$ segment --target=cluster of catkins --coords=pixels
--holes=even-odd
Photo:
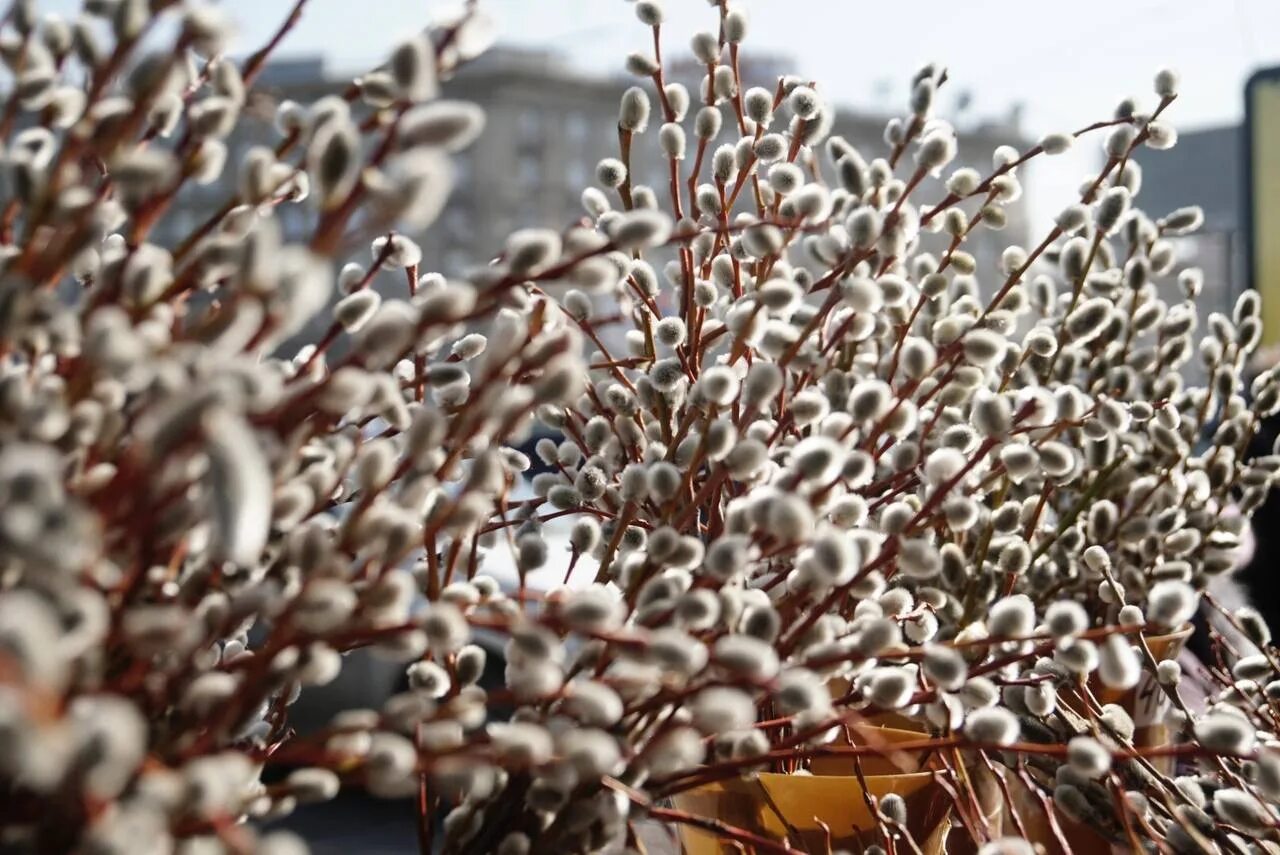
[[[691,48],[706,74],[697,93],[665,78],[660,4],[633,3],[654,47],[626,60],[639,84],[621,96],[617,152],[603,152],[578,223],[519,231],[464,280],[434,274],[411,238],[439,215],[453,179],[449,157],[482,131],[479,108],[440,97],[440,84],[488,45],[491,28],[474,4],[407,41],[339,95],[277,106],[277,142],[226,164],[227,144],[269,53],[306,10],[300,0],[271,43],[242,62],[228,59],[223,11],[200,0],[89,0],[71,22],[17,0],[2,21],[0,56],[14,78],[0,115],[4,189],[0,202],[0,849],[39,852],[299,852],[300,840],[257,824],[350,787],[418,804],[423,847],[455,852],[589,852],[636,846],[639,822],[693,823],[751,851],[795,851],[717,818],[685,814],[663,800],[693,787],[764,770],[806,774],[808,759],[860,719],[891,711],[939,743],[976,753],[1066,816],[1149,850],[1246,852],[1276,838],[1280,776],[1277,655],[1256,613],[1226,616],[1239,632],[1216,640],[1203,704],[1187,705],[1180,666],[1147,643],[1188,623],[1211,579],[1230,572],[1245,520],[1280,471],[1280,456],[1245,457],[1258,423],[1280,407],[1280,373],[1245,374],[1261,328],[1256,294],[1200,322],[1200,271],[1177,268],[1174,238],[1199,225],[1194,208],[1153,219],[1132,206],[1142,178],[1133,150],[1174,144],[1161,115],[1176,96],[1176,76],[1160,72],[1151,106],[1126,100],[1110,120],[994,155],[990,171],[954,167],[956,131],[931,110],[946,73],[928,66],[914,77],[909,113],[886,126],[886,154],[872,158],[830,132],[834,115],[815,84],[787,76],[770,89],[746,87],[739,73],[746,10],[719,0]],[[1104,140],[1105,164],[1036,247],[1007,246],[997,269],[981,269],[965,243],[975,231],[1002,228],[1026,161],[1065,150],[1079,138]],[[408,689],[376,709],[346,710],[320,732],[295,733],[288,709],[308,688],[334,680],[348,651],[363,647],[406,664]],[[1168,744],[1135,747],[1132,715],[1092,695],[1145,682],[1167,696]],[[955,795],[955,831],[994,852],[1030,851],[1011,825],[993,829],[971,807],[968,780],[943,758],[936,774]],[[233,190],[189,235],[157,237],[180,193],[233,171]],[[891,851],[908,831],[903,802],[886,798],[878,846]],[[481,686],[487,655],[475,630],[505,643],[505,686]],[[669,187],[633,183],[642,150],[669,168]],[[275,214],[284,205],[306,213],[307,236],[288,244]],[[147,53],[158,21],[172,21],[177,44]],[[486,563],[514,564],[518,579],[500,583]],[[298,334],[319,319],[323,335],[297,349]],[[536,437],[537,468],[518,448]],[[564,586],[528,583],[550,570]]]

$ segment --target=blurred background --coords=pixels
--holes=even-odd
[[[741,0],[751,17],[743,70],[748,84],[771,86],[782,73],[811,78],[839,112],[834,130],[870,157],[881,153],[885,120],[904,111],[910,77],[926,61],[947,66],[951,78],[940,94],[938,113],[953,122],[961,135],[959,166],[990,172],[992,150],[1003,143],[1024,149],[1048,132],[1070,131],[1109,117],[1120,99],[1134,95],[1143,110],[1155,103],[1150,83],[1157,68],[1172,67],[1182,75],[1180,96],[1166,116],[1180,130],[1180,142],[1172,151],[1141,150],[1143,207],[1155,217],[1190,203],[1203,206],[1206,226],[1180,246],[1183,262],[1203,267],[1207,278],[1201,312],[1228,310],[1248,278],[1245,120],[1245,81],[1259,68],[1280,65],[1280,4],[1273,0],[1077,0],[1069,4],[999,0],[873,4],[834,0]],[[480,0],[497,25],[499,45],[448,83],[445,94],[476,102],[488,112],[486,133],[457,159],[457,185],[444,216],[420,240],[425,268],[455,275],[493,256],[510,230],[534,224],[560,228],[581,216],[580,195],[600,158],[615,154],[618,96],[635,81],[622,70],[628,52],[651,50],[649,35],[622,0]],[[256,86],[255,121],[246,121],[228,142],[233,165],[252,145],[275,141],[270,119],[279,100],[314,101],[382,62],[391,46],[457,6],[426,0],[312,1]],[[971,248],[981,269],[993,270],[1005,245],[1035,245],[1100,164],[1102,136],[1092,136],[1059,158],[1039,158],[1022,175],[1026,193],[1011,206],[1005,232],[979,231]],[[317,852],[416,852],[413,806],[352,796],[296,814],[285,823],[307,836]],[[339,708],[376,705],[397,689],[404,668],[365,657],[333,686],[299,706],[301,730],[318,725]],[[664,47],[669,77],[696,91],[702,71],[691,63],[687,46],[692,32],[716,27],[716,12],[703,0],[668,0]],[[240,25],[239,53],[246,54],[268,41],[293,0],[225,0],[222,4]],[[221,184],[192,189],[167,221],[173,237],[186,234],[234,192],[236,170],[228,169]],[[311,214],[304,205],[281,208],[282,224],[294,240],[309,232]],[[638,181],[662,188],[666,180],[658,158],[640,153]],[[41,9],[73,16],[80,0],[41,0]],[[490,680],[501,681],[501,647],[492,640]],[[510,584],[515,570],[500,563],[484,568]],[[552,566],[541,586],[557,585],[564,562]]]
[[[869,156],[879,152],[884,120],[903,111],[911,74],[931,61],[948,67],[951,79],[940,93],[939,112],[961,131],[961,165],[989,172],[991,150],[1000,143],[1026,146],[1047,132],[1075,130],[1109,115],[1127,95],[1152,106],[1151,77],[1161,66],[1181,73],[1180,98],[1165,116],[1182,133],[1178,147],[1164,153],[1142,149],[1143,207],[1156,216],[1192,202],[1206,209],[1205,229],[1182,248],[1185,261],[1205,268],[1207,311],[1226,305],[1246,277],[1242,211],[1244,82],[1258,68],[1280,65],[1280,4],[1270,0],[1126,0],[1077,0],[1068,4],[989,0],[871,4],[825,0],[744,0],[752,21],[745,50],[748,81],[771,86],[779,73],[796,73],[816,82],[829,101],[840,107],[836,129]],[[627,52],[651,50],[649,35],[624,0],[480,0],[497,25],[499,46],[459,75],[451,89],[487,108],[487,133],[458,160],[458,185],[445,215],[422,240],[427,268],[455,274],[492,256],[509,230],[528,225],[562,226],[581,214],[578,198],[599,158],[615,153],[617,96],[634,81],[621,68]],[[314,99],[381,62],[390,46],[460,5],[452,0],[380,0],[364,3],[312,0],[258,87],[273,98]],[[1037,241],[1100,162],[1101,137],[1092,137],[1061,157],[1037,159],[1024,173],[1025,196],[1012,208],[1009,229],[997,243]],[[664,54],[678,68],[688,57],[688,36],[699,29],[714,29],[717,13],[703,0],[669,0]],[[239,27],[241,53],[266,43],[293,0],[222,0]],[[225,200],[227,187],[208,186],[171,220],[175,229],[187,229],[210,200]],[[273,138],[269,127],[249,124],[232,142],[231,162],[251,144]],[[81,0],[41,0],[41,8],[73,16]],[[978,247],[979,265],[994,262],[994,247]],[[683,80],[694,91],[700,74],[686,65]],[[300,207],[291,226],[300,233],[306,224]],[[636,179],[664,187],[662,173]]]

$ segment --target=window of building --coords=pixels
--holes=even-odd
[[[474,160],[472,156],[468,154],[457,155],[453,158],[454,174],[454,182],[455,186],[469,186],[473,180],[474,174]]]
[[[536,152],[521,152],[517,159],[517,178],[522,191],[526,193],[535,191],[541,187],[543,176],[543,167],[542,160]]]
[[[573,111],[565,118],[565,138],[570,145],[573,153],[580,154],[588,141],[590,130],[590,124],[585,114],[580,111]]]
[[[1218,260],[1212,258],[1213,253],[1212,241],[1210,237],[1202,234],[1190,236],[1174,236],[1167,238],[1174,247],[1180,262],[1186,264],[1204,265],[1204,260],[1201,256],[1208,255],[1212,261]]]
[[[285,238],[292,240],[300,239],[306,234],[309,225],[306,211],[301,206],[293,204],[286,204],[275,207]]]
[[[523,196],[519,204],[517,212],[517,219],[522,226],[534,225],[539,224],[541,217],[540,195],[536,194]]]
[[[154,235],[154,239],[162,245],[174,245],[188,238],[201,223],[196,213],[191,207],[182,206],[173,209],[169,215],[161,219]]]
[[[643,181],[637,183],[643,183],[650,187],[656,193],[660,193],[668,186],[669,180],[669,169],[657,166],[653,166],[646,170]]]
[[[570,157],[566,164],[566,176],[567,189],[576,194],[592,183],[592,170],[586,160],[581,157]]]
[[[445,231],[453,238],[468,237],[472,234],[474,225],[470,210],[463,206],[452,206],[447,210],[444,223]]]
[[[455,276],[461,275],[475,263],[469,251],[455,246],[445,251],[442,258],[443,271],[446,275]]]
[[[543,143],[543,116],[538,110],[526,109],[519,112],[517,123],[518,142],[522,145],[536,145]]]

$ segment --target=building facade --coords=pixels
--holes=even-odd
[[[424,249],[424,269],[456,275],[498,253],[511,230],[532,225],[562,229],[582,216],[581,191],[594,182],[594,166],[602,157],[617,156],[617,115],[619,96],[636,81],[630,77],[589,75],[573,69],[559,54],[500,46],[467,66],[445,85],[445,95],[480,104],[487,114],[485,133],[467,150],[456,156],[456,185],[442,218],[423,234],[411,235]],[[275,103],[288,98],[305,104],[325,94],[341,91],[348,81],[329,72],[319,58],[275,61],[263,71],[245,120],[228,141],[230,166],[219,183],[187,193],[180,199],[170,223],[177,234],[187,233],[234,193],[235,168],[251,145],[272,144],[277,137],[270,125]],[[953,168],[970,164],[986,175],[991,169],[991,151],[1002,143],[1025,147],[1015,122],[994,123],[961,130],[960,156]],[[983,271],[994,271],[1002,245],[1026,242],[1029,229],[1025,197],[1008,206],[1009,224],[1001,236],[984,229],[975,234],[972,249]],[[856,146],[868,159],[886,150],[882,138],[886,117],[838,109],[834,131]],[[667,185],[665,162],[658,157],[656,134],[647,134],[636,140],[634,183],[650,184],[663,199]],[[773,88],[788,64],[783,59],[764,57],[742,71],[749,84]],[[314,223],[315,212],[303,204],[281,208],[282,225],[290,238],[303,238]],[[672,69],[697,97],[698,75],[694,69]],[[918,195],[925,202],[945,195],[938,182],[930,182]]]
[[[1244,156],[1242,130],[1237,126],[1226,126],[1179,134],[1178,144],[1172,150],[1158,151],[1140,147],[1134,157],[1141,166],[1143,178],[1138,198],[1144,210],[1155,218],[1181,207],[1199,205],[1204,213],[1204,225],[1196,234],[1176,239],[1181,263],[1200,267],[1205,273],[1204,289],[1199,302],[1202,314],[1214,311],[1229,313],[1239,293],[1246,287],[1246,250],[1243,229]]]

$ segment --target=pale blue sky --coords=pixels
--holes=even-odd
[[[903,83],[921,62],[936,61],[950,67],[953,92],[971,91],[975,113],[992,116],[1022,102],[1024,127],[1031,136],[1073,128],[1103,117],[1126,95],[1149,96],[1151,75],[1161,66],[1175,67],[1183,77],[1182,96],[1168,117],[1182,129],[1240,120],[1243,82],[1254,67],[1280,64],[1280,3],[1275,0],[1072,0],[1063,4],[1034,0],[902,0],[889,4],[858,0],[742,0],[753,21],[747,47],[794,56],[797,72],[818,81],[834,101],[854,105],[899,106]],[[647,48],[648,35],[624,0],[483,0],[507,42],[553,47],[587,69],[618,70],[627,51]],[[324,54],[336,68],[354,72],[381,59],[384,47],[419,28],[431,13],[452,4],[436,0],[311,0],[303,20],[283,47],[282,54]],[[1092,163],[1092,145],[1036,170],[1028,183],[1034,211],[1047,217],[1059,208]],[[291,0],[224,0],[223,4],[241,24],[241,53],[257,47],[269,36]],[[688,33],[714,26],[714,12],[704,0],[666,0],[670,23],[667,51],[686,50]],[[67,13],[80,5],[73,0],[41,0],[41,7]]]

